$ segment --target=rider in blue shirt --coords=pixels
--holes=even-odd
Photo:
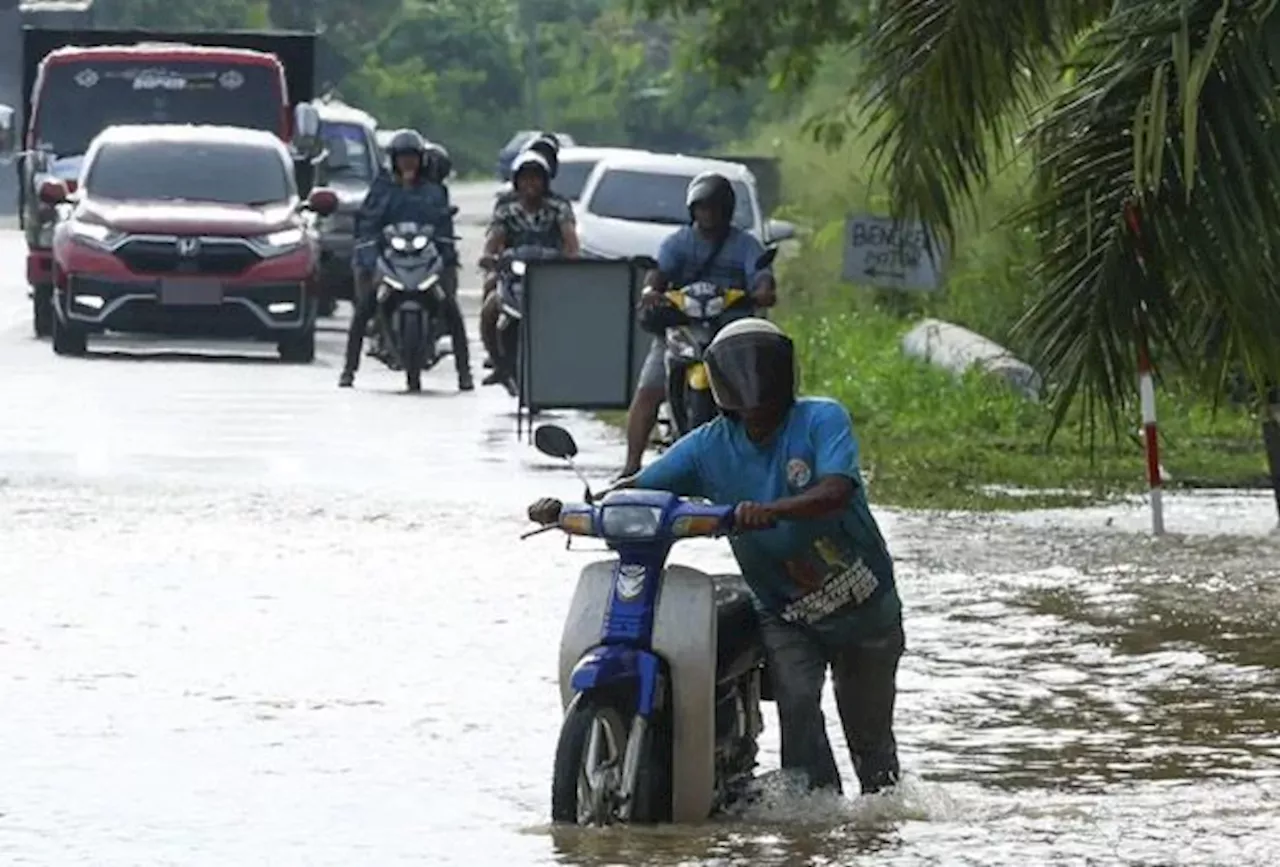
[[[826,671],[831,668],[839,714],[862,791],[868,794],[895,783],[900,772],[892,723],[898,663],[905,644],[892,560],[869,507],[859,467],[858,446],[847,411],[832,399],[795,397],[794,352],[791,340],[769,321],[750,317],[728,325],[715,337],[706,355],[710,386],[722,416],[686,435],[643,472],[617,485],[662,490],[735,505],[736,530],[746,531],[731,537],[732,549],[757,605],[780,722],[782,767],[805,772],[812,787],[842,789],[820,706]],[[543,499],[530,508],[531,519],[548,523],[558,516],[561,503]]]
[[[664,240],[659,249],[656,268],[646,278],[646,289],[641,298],[642,308],[664,303],[663,293],[671,286],[682,286],[704,280],[726,288],[739,288],[751,293],[757,309],[772,306],[776,301],[776,282],[769,268],[758,269],[756,263],[765,251],[757,238],[732,224],[738,201],[731,182],[720,174],[707,172],[698,175],[689,184],[685,197],[692,224],[680,228]],[[626,477],[638,471],[661,404],[666,397],[665,340],[655,336],[644,362],[627,420],[627,457],[621,476]]]

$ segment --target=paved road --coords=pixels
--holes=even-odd
[[[780,795],[742,822],[658,833],[547,834],[548,779],[560,715],[554,681],[559,630],[577,569],[600,549],[544,536],[520,544],[523,505],[540,493],[577,494],[574,478],[515,440],[511,400],[499,389],[457,395],[449,363],[429,374],[424,394],[403,395],[401,376],[367,363],[354,390],[336,389],[342,322],[327,326],[315,365],[291,366],[239,346],[108,339],[91,359],[60,359],[30,334],[19,236],[0,230],[0,865],[456,865],[853,863],[854,857],[880,865],[977,864],[1155,863],[1273,865],[1280,840],[1275,819],[1280,793],[1280,673],[1275,663],[1280,547],[1250,535],[1146,541],[1141,507],[1009,517],[877,512],[893,549],[909,613],[897,732],[909,778],[897,796],[851,802]],[[1170,500],[1171,527],[1243,534],[1275,525],[1268,497]],[[619,440],[592,420],[565,414],[582,443],[584,469],[601,477],[621,458]],[[492,186],[459,187],[466,260],[474,260]],[[675,559],[719,570],[729,565],[723,544],[684,544]],[[762,764],[777,765],[777,730],[769,709]],[[828,694],[829,732],[840,739]]]

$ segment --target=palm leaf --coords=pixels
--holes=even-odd
[[[1280,370],[1280,297],[1274,277],[1280,240],[1280,132],[1276,124],[1280,66],[1273,52],[1280,39],[1276,0],[1130,0],[1087,36],[1069,64],[1077,82],[1056,100],[1035,133],[1038,156],[1036,196],[1023,214],[1039,226],[1043,255],[1039,273],[1045,291],[1020,325],[1038,351],[1041,369],[1060,384],[1054,426],[1060,424],[1073,397],[1084,391],[1091,424],[1093,406],[1106,406],[1113,426],[1136,386],[1136,349],[1145,346],[1187,364],[1203,364],[1208,337],[1216,329],[1222,351],[1214,364],[1243,363],[1257,381]]]

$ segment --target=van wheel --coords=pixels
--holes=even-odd
[[[278,343],[278,352],[283,361],[291,363],[309,364],[314,361],[316,352],[315,335],[314,328],[306,331],[291,335],[282,339]]]
[[[52,319],[52,346],[54,353],[61,356],[82,357],[87,353],[87,333],[70,324],[61,322],[55,315]]]

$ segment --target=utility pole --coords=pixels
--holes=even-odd
[[[524,35],[524,66],[528,89],[529,108],[533,127],[540,130],[542,126],[540,95],[539,45],[537,37],[538,21],[537,11],[534,5],[538,0],[518,0],[520,25]]]

